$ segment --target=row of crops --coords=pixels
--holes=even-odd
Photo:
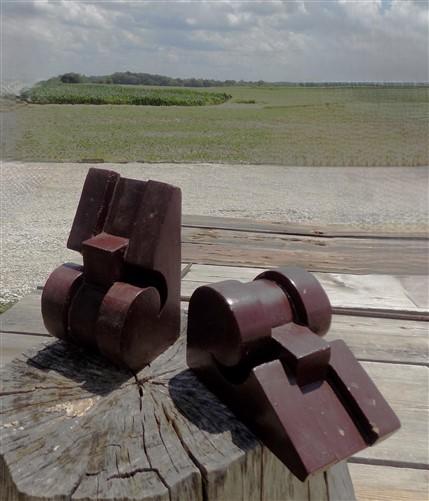
[[[61,84],[52,85],[37,85],[21,94],[21,99],[28,102],[38,104],[93,104],[97,105],[106,104],[135,105],[170,106],[197,106],[222,104],[232,97],[228,94],[219,92],[198,91],[190,89],[164,88],[150,88],[142,86],[131,86],[91,84]]]

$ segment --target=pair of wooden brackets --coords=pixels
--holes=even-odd
[[[400,426],[397,417],[343,341],[325,342],[322,337],[328,331],[331,320],[331,305],[320,283],[309,273],[294,266],[263,272],[250,283],[226,281],[197,288],[189,303],[187,342],[187,363],[197,375],[279,458],[301,480],[344,459],[388,436]],[[137,372],[175,342],[180,332],[181,194],[179,189],[164,183],[126,179],[111,170],[89,169],[67,245],[83,255],[83,266],[64,264],[55,270],[48,279],[42,294],[42,315],[48,331],[55,336],[103,354],[115,364]]]

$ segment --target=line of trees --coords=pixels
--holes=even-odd
[[[167,76],[147,73],[135,73],[127,71],[128,72],[118,72],[108,75],[92,76],[88,76],[77,73],[69,72],[41,83],[84,83],[107,84],[136,85],[170,86],[181,87],[204,87],[227,86],[250,83],[242,81],[238,82],[234,80],[227,80],[223,81],[211,79],[206,79],[188,78],[184,79],[180,78],[172,78]]]
[[[164,86],[187,87],[213,87],[243,85],[264,86],[280,86],[317,87],[357,87],[361,86],[368,87],[383,87],[387,86],[394,87],[429,86],[429,82],[286,82],[266,82],[262,80],[257,81],[231,80],[220,80],[196,78],[174,78],[162,75],[143,73],[127,72],[116,72],[110,75],[92,76],[88,76],[77,73],[69,72],[39,83],[43,84],[70,83],[118,84],[125,85],[143,85]]]

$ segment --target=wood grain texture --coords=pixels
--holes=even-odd
[[[399,279],[401,283],[404,288],[405,292],[408,296],[418,307],[422,308],[429,309],[429,286],[428,279],[427,275],[425,276],[400,276]],[[428,258],[429,261],[429,255]]]
[[[17,334],[13,333],[6,333],[0,332],[0,368],[9,363],[23,352],[41,343],[45,339],[38,336]]]
[[[0,332],[22,333],[34,335],[41,335],[45,336],[49,334],[45,328],[41,314],[41,291],[39,290],[25,296],[17,303],[0,315]]]
[[[423,229],[420,231],[409,231],[405,228],[399,234],[397,229],[382,224],[372,225],[371,230],[365,229],[360,229],[349,225],[341,224],[318,225],[314,224],[302,224],[291,222],[282,222],[255,220],[242,218],[235,218],[214,216],[194,215],[182,215],[182,227],[213,229],[217,229],[264,233],[274,233],[292,235],[314,236],[321,237],[351,237],[409,239],[425,239],[429,238],[429,231]]]
[[[325,472],[325,476],[327,481],[328,493],[329,499],[334,499],[338,500],[345,499],[352,499],[355,494],[355,491],[350,489],[351,484],[351,476],[346,463],[339,463],[333,467],[329,470]],[[319,499],[316,497],[311,499]]]
[[[429,345],[428,326],[427,322],[396,320],[389,319],[339,315],[333,315],[331,327],[325,338],[328,341],[336,339],[343,339],[351,349],[356,357],[360,360],[422,365],[428,365]]]
[[[410,299],[408,290],[405,290],[402,281],[404,277],[399,278],[391,275],[363,275],[331,273],[313,273],[327,293],[333,307],[338,308],[361,311],[383,311],[381,310],[424,314],[429,313],[429,307],[420,306]],[[190,271],[182,281],[182,300],[188,300],[195,289],[204,284],[231,279],[245,282],[252,280],[262,271],[260,268],[194,264]],[[418,276],[419,283],[426,283],[429,287],[429,276]],[[411,282],[413,277],[409,277]]]
[[[374,464],[382,464],[394,466],[404,466],[429,469],[428,435],[429,407],[428,403],[429,397],[429,372],[427,367],[400,364],[369,362],[362,362],[363,366],[398,416],[401,422],[401,429],[386,440],[357,454],[353,459],[359,462]]]
[[[164,500],[274,500],[280,492],[283,499],[317,499],[320,492],[323,499],[354,499],[347,471],[343,468],[335,484],[347,486],[347,497],[328,497],[330,476],[320,475],[303,484],[296,480],[215,397],[210,394],[185,365],[185,340],[182,335],[179,341],[134,378],[130,373],[115,370],[102,359],[59,341],[46,341],[41,349],[35,348],[17,358],[0,372],[2,384],[1,402],[0,483],[0,499],[11,500],[105,499]]]
[[[398,468],[386,466],[355,464],[349,464],[350,473],[352,477],[357,499],[360,501],[427,501],[429,494],[429,471],[404,468]]]
[[[182,228],[182,260],[202,264],[226,264],[241,266],[274,267],[292,263],[312,271],[364,274],[377,273],[390,274],[423,275],[428,273],[428,262],[429,240],[414,240],[366,238],[326,238],[284,235],[273,233],[263,233],[197,228]]]

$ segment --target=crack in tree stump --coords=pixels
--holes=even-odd
[[[278,459],[205,388],[185,365],[185,348],[186,316],[182,313],[182,335],[174,345],[136,375],[130,372],[117,370],[100,357],[60,341],[46,342],[22,355],[1,370],[0,499],[5,500],[163,500],[173,501],[204,500],[314,500],[355,499],[347,465],[341,463],[303,483],[296,479]]]

